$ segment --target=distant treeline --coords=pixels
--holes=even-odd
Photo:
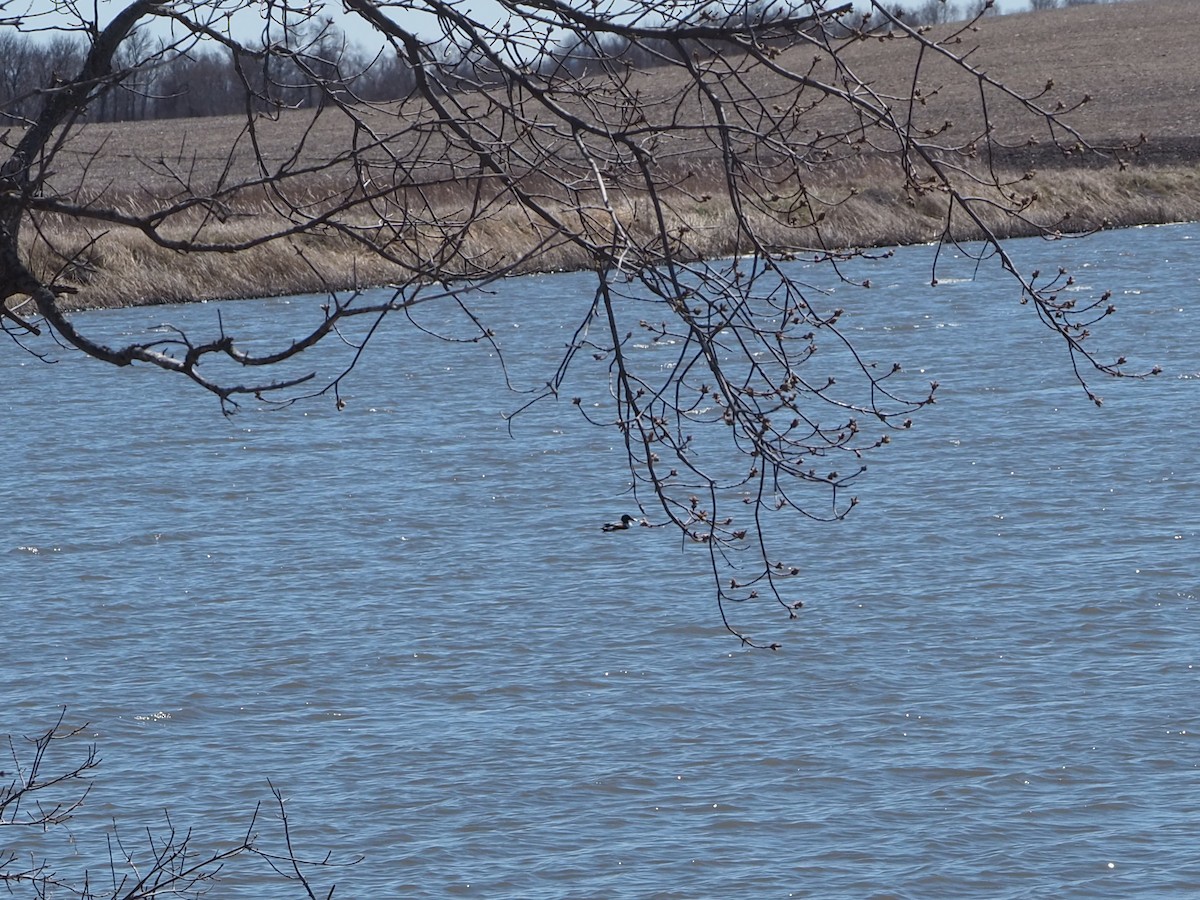
[[[157,48],[146,36],[135,33],[121,48],[114,68],[120,73],[112,90],[96,89],[86,111],[89,120],[98,122],[214,116],[243,113],[249,108],[286,107],[313,107],[326,91],[350,91],[365,100],[384,100],[400,97],[413,88],[412,70],[393,54],[372,56],[347,45],[336,30],[330,29],[297,48],[274,48],[270,54],[237,53],[219,45],[197,45],[186,51]],[[0,125],[24,124],[37,115],[49,89],[79,71],[87,49],[85,41],[63,34],[46,42],[11,30],[0,31]]]
[[[147,35],[134,33],[119,50],[114,90],[97,89],[86,109],[88,120],[98,122],[219,116],[276,108],[314,108],[331,94],[375,102],[402,99],[416,87],[411,66],[389,49],[373,54],[347,43],[335,28],[327,27],[265,52],[240,52],[218,45],[197,44],[186,50],[157,47]],[[88,45],[73,35],[59,35],[45,41],[7,28],[0,32],[0,126],[25,124],[37,116],[48,90],[79,70]],[[711,41],[645,40],[631,41],[616,34],[572,34],[525,64],[528,73],[583,75],[615,66],[650,67],[685,58],[721,52]],[[914,27],[969,17],[985,9],[986,0],[966,0],[962,5],[946,0],[896,2],[892,13]],[[752,26],[769,31],[772,25],[806,14],[808,3],[792,5],[772,0],[749,0],[734,13],[726,12],[723,22],[707,21],[737,30]],[[484,60],[440,46],[447,87],[494,84],[504,80]],[[857,11],[845,15],[834,29],[875,31],[894,27],[888,16],[878,10],[869,16]],[[1033,9],[1090,4],[1112,0],[1030,0]]]

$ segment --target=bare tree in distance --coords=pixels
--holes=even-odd
[[[722,622],[749,646],[778,646],[744,632],[730,612],[760,599],[795,616],[803,601],[789,585],[805,568],[773,547],[769,522],[787,512],[826,522],[843,518],[857,502],[852,490],[867,457],[934,400],[937,386],[907,378],[898,361],[871,359],[842,327],[844,313],[804,284],[796,259],[838,271],[855,252],[828,242],[824,223],[855,200],[838,173],[869,166],[903,182],[909,204],[940,209],[943,243],[1004,267],[1022,301],[1062,343],[1066,362],[1092,401],[1091,374],[1125,375],[1124,360],[1097,357],[1088,338],[1114,308],[1107,297],[1063,293],[1067,273],[1025,273],[996,236],[995,223],[1016,217],[1052,236],[1063,224],[1034,221],[1023,175],[1000,164],[1028,141],[996,128],[991,111],[1002,106],[1041,131],[1042,146],[1063,154],[1097,153],[1066,119],[1080,101],[1061,102],[1046,88],[1022,94],[971,63],[975,20],[935,30],[914,25],[882,2],[865,11],[825,0],[788,7],[671,3],[573,5],[562,0],[504,0],[505,19],[494,25],[457,0],[414,0],[404,8],[436,25],[435,38],[378,0],[344,0],[348,13],[369,24],[412,79],[412,91],[394,103],[368,103],[333,64],[326,26],[309,5],[282,0],[269,4],[262,39],[251,44],[229,31],[229,15],[252,6],[249,0],[133,0],[104,22],[75,5],[69,32],[87,41],[85,59],[47,82],[25,127],[7,132],[0,174],[0,321],[13,342],[48,358],[66,346],[115,366],[146,365],[189,379],[231,411],[240,404],[273,405],[324,395],[341,408],[346,379],[381,321],[431,303],[457,304],[473,324],[465,338],[502,350],[492,326],[474,313],[476,293],[511,273],[572,265],[592,272],[593,296],[570,345],[527,402],[557,397],[577,382],[592,386],[600,406],[568,393],[586,420],[622,435],[634,499],[651,523],[672,527],[708,552]],[[136,279],[138,259],[165,252],[181,266],[200,260],[253,267],[261,294],[273,290],[264,252],[282,247],[289,266],[319,271],[331,287],[346,286],[347,268],[386,263],[388,291],[335,291],[295,321],[294,336],[270,350],[216,322],[208,333],[167,332],[116,343],[78,327],[69,311],[115,255],[119,239],[133,247],[121,276]],[[246,100],[240,120],[224,126],[219,152],[167,147],[111,156],[120,132],[95,132],[86,111],[138,92],[139,76],[179,54],[200,55],[216,50],[233,58]],[[882,85],[859,73],[864,46],[880,40],[904,42],[913,60],[901,85]],[[979,104],[951,123],[925,104],[948,79],[966,80]],[[357,349],[344,367],[322,378],[303,365],[318,345],[353,334]],[[330,247],[344,248],[342,272],[321,267]],[[296,91],[318,96],[314,110],[290,109]],[[43,27],[34,16],[4,20],[9,31]],[[638,344],[671,350],[669,368]],[[882,19],[890,35],[869,30]]]
[[[972,18],[999,14],[999,9],[996,5],[996,0],[971,0],[966,5],[966,13],[969,18]]]
[[[947,23],[960,18],[960,10],[957,4],[946,0],[925,0],[914,9],[913,18],[916,24],[938,24]]]

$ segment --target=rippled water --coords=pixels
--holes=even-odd
[[[6,426],[0,484],[1,731],[26,734],[51,722],[60,706],[98,742],[104,764],[59,868],[98,864],[89,835],[116,817],[123,830],[158,822],[162,807],[209,844],[237,836],[270,780],[284,791],[300,846],[363,863],[315,876],[339,896],[638,897],[1110,897],[1191,895],[1200,883],[1200,610],[1198,603],[1200,320],[1200,227],[1178,226],[1099,235],[1079,242],[1013,244],[1029,267],[1066,260],[1085,288],[1113,288],[1122,312],[1104,340],[1166,370],[1151,381],[1099,383],[1106,405],[1095,409],[1071,381],[1065,356],[1001,277],[962,265],[936,289],[925,287],[932,250],[914,247],[865,270],[877,287],[835,292],[861,342],[942,386],[940,402],[871,463],[854,516],[837,526],[782,523],[806,571],[800,620],[771,619],[781,653],[745,652],[721,630],[703,557],[657,529],[605,536],[597,526],[628,508],[618,436],[583,425],[567,401],[537,405],[508,429],[502,415],[520,404],[484,348],[428,340],[396,318],[351,381],[344,413],[327,400],[224,420],[213,401],[169,376],[65,358],[48,367],[0,343]],[[590,295],[585,275],[513,280],[501,296],[481,300],[520,384],[546,378]],[[164,321],[215,321],[214,306],[89,314],[90,324],[120,333]],[[227,325],[285,323],[313,306],[301,298],[221,305]],[[250,881],[248,897],[274,890]]]

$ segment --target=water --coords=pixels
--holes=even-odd
[[[1071,381],[1064,355],[1000,275],[958,264],[937,289],[922,288],[932,251],[913,247],[866,271],[876,288],[834,291],[857,338],[882,359],[901,358],[916,378],[941,382],[940,401],[870,463],[858,510],[843,524],[776,523],[805,568],[800,619],[773,613],[754,626],[784,644],[782,652],[745,652],[721,629],[702,552],[657,529],[605,535],[598,527],[629,509],[619,437],[582,424],[567,400],[536,405],[508,428],[502,414],[520,405],[484,346],[440,344],[395,320],[348,383],[345,412],[328,400],[223,419],[214,401],[173,377],[64,357],[51,367],[0,344],[6,418],[0,537],[0,732],[29,733],[52,722],[61,706],[86,735],[60,743],[58,760],[73,759],[94,739],[104,763],[67,841],[15,840],[53,854],[60,872],[104,865],[102,834],[114,819],[133,845],[142,826],[162,827],[161,809],[206,848],[237,839],[270,781],[282,790],[301,851],[359,865],[312,873],[316,887],[349,897],[1152,897],[1192,895],[1200,881],[1200,669],[1198,592],[1200,324],[1193,301],[1200,272],[1200,226],[1177,226],[1099,235],[1079,242],[1013,244],[1029,267],[1065,260],[1085,287],[1113,289],[1121,312],[1104,341],[1166,371],[1148,382],[1097,382],[1106,406],[1095,409]],[[514,280],[503,296],[481,300],[519,385],[546,379],[590,296],[585,275]],[[89,324],[120,334],[163,320],[214,322],[215,307],[89,314]],[[227,325],[282,326],[312,305],[301,298],[222,305]],[[219,896],[297,896],[256,873],[234,870]],[[459,329],[453,315],[429,309],[424,323]],[[260,830],[279,847],[270,814]]]

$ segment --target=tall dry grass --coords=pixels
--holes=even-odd
[[[51,192],[148,210],[185,180],[206,189],[224,175],[235,182],[280,165],[301,145],[304,165],[329,166],[320,176],[288,187],[287,204],[263,187],[226,196],[220,219],[195,212],[173,216],[160,230],[166,238],[234,245],[318,215],[348,171],[342,155],[367,133],[394,136],[366,151],[386,168],[389,157],[427,163],[406,175],[429,185],[404,189],[385,202],[390,235],[365,210],[350,217],[347,231],[326,228],[233,253],[172,251],[122,226],[43,215],[23,236],[36,273],[79,291],[68,300],[77,308],[296,293],[391,283],[417,277],[476,277],[485,273],[566,270],[591,264],[591,253],[548,228],[498,190],[459,176],[477,162],[429,128],[429,111],[417,100],[342,116],[298,111],[256,122],[252,147],[248,122],[237,118],[79,127],[55,162]],[[1193,135],[1200,107],[1192,76],[1200,53],[1200,17],[1188,15],[1194,0],[1145,0],[994,18],[969,39],[980,43],[971,60],[1005,82],[1034,93],[1053,75],[1055,99],[1095,98],[1068,117],[1082,132],[1112,146],[1147,136],[1140,161],[1127,169],[1061,158],[1049,144],[1014,149],[1004,161],[1016,191],[1036,198],[1019,217],[980,205],[987,227],[1000,237],[1036,234],[1041,227],[1076,232],[1138,224],[1200,219],[1200,156]],[[843,248],[929,242],[947,233],[945,196],[911,194],[885,157],[817,169],[805,183],[812,204],[798,212],[771,194],[795,192],[795,185],[761,186],[759,207],[746,214],[760,241],[776,249]],[[663,193],[671,249],[686,256],[714,257],[747,249],[746,236],[724,195],[712,148],[677,133],[659,147],[658,165],[693,172],[680,188]],[[950,80],[943,60],[922,63],[923,115],[933,124],[954,118],[956,135],[976,133],[977,85],[969,79]],[[845,47],[844,62],[882,93],[903,97],[913,85],[913,47],[883,38]],[[568,194],[533,179],[530,186],[550,210],[596,246],[611,240],[614,224],[594,193]],[[684,73],[664,69],[629,74],[649,120],[699,115],[685,104]],[[649,197],[628,187],[612,195],[613,213],[634,244],[656,245]],[[1007,102],[989,105],[998,132],[1017,145],[1044,124]],[[758,68],[739,83],[765,104],[779,88]],[[806,114],[806,127],[845,128],[826,103]],[[972,239],[980,232],[958,213],[949,221],[951,238]],[[354,236],[389,239],[386,257],[370,251]],[[802,71],[808,63],[784,58],[780,64]]]
[[[513,274],[577,269],[591,264],[591,253],[553,233],[515,203],[498,203],[472,222],[468,213],[478,196],[467,185],[424,196],[423,225],[400,231],[387,259],[337,231],[281,239],[234,253],[171,251],[155,244],[137,230],[116,226],[86,229],[73,219],[46,218],[27,240],[34,270],[78,291],[67,300],[74,308],[156,304],[351,289],[409,280],[433,259],[442,278],[471,277],[503,271]],[[1021,217],[1012,217],[996,207],[980,207],[987,226],[999,237],[1034,235],[1047,229],[1071,232],[1200,219],[1200,166],[1155,165],[1129,168],[1042,170],[1018,185],[1023,194],[1035,197]],[[885,160],[841,169],[807,185],[819,223],[791,220],[768,206],[747,214],[758,239],[776,250],[801,252],[815,248],[858,248],[931,242],[947,234],[946,204],[942,195],[913,196]],[[732,209],[713,182],[709,200],[705,184],[692,181],[688,190],[664,194],[673,251],[686,258],[717,257],[749,249]],[[168,237],[235,243],[287,226],[287,221],[264,202],[224,222],[178,221],[165,230]],[[635,243],[655,244],[649,196],[626,192],[613,202],[616,220]],[[612,238],[613,220],[597,203],[580,209],[561,201],[553,209],[583,234],[600,244]],[[950,221],[950,238],[970,241],[982,235],[960,212]]]

